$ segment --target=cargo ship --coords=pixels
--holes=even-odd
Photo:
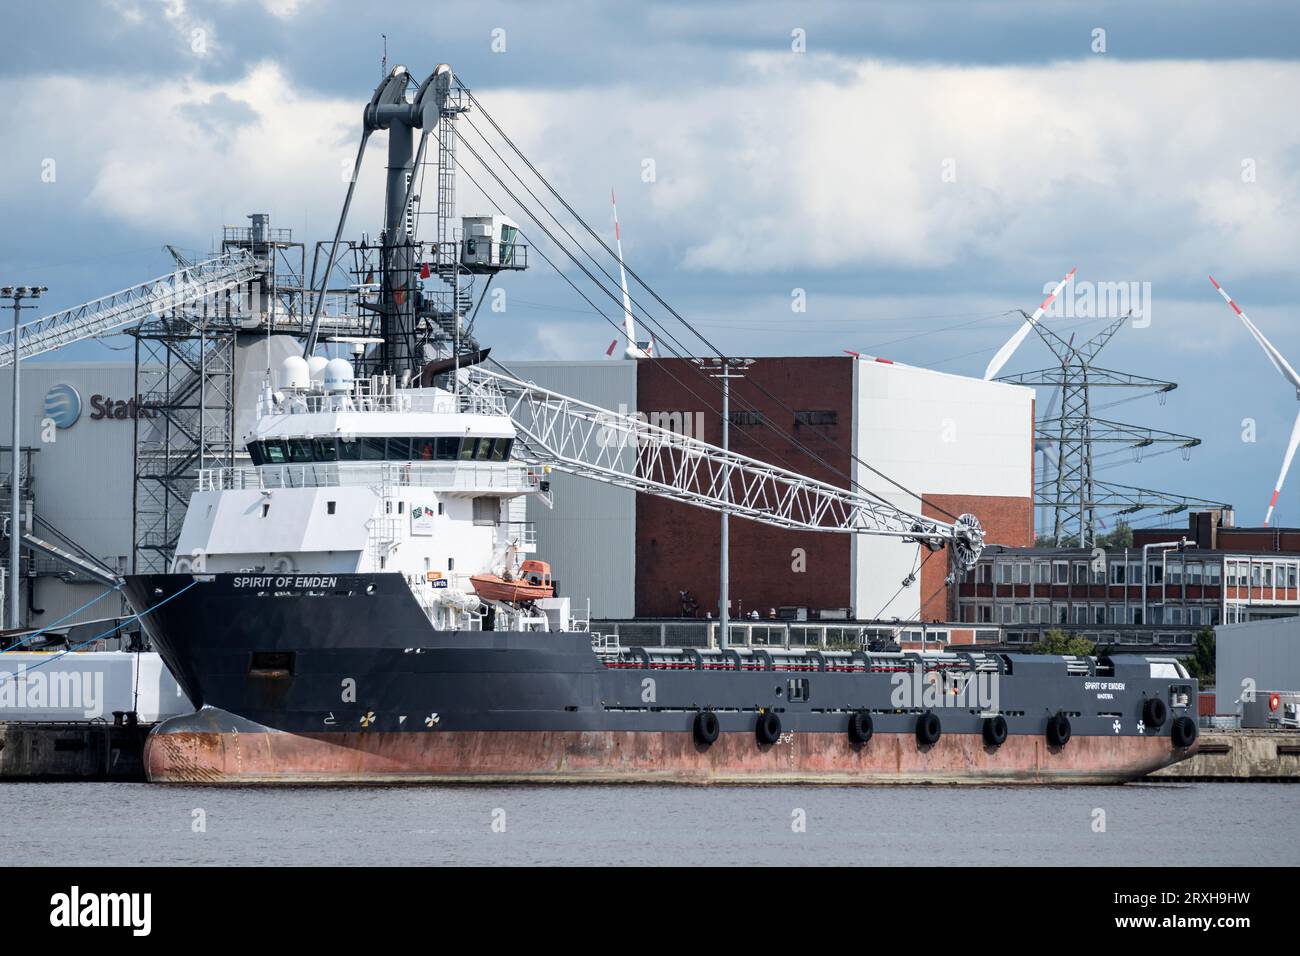
[[[766,784],[987,783],[1118,783],[1195,754],[1197,683],[1174,658],[1138,655],[1074,657],[984,653],[733,647],[719,624],[704,647],[634,647],[591,629],[556,590],[526,522],[526,502],[573,507],[553,500],[550,475],[557,470],[785,528],[883,536],[945,554],[953,578],[973,568],[984,542],[978,517],[959,514],[950,523],[906,511],[862,490],[835,486],[520,380],[503,367],[489,372],[487,352],[470,339],[460,279],[516,267],[525,251],[518,228],[503,216],[469,217],[459,235],[441,225],[433,247],[416,240],[413,191],[429,133],[440,140],[439,190],[450,190],[455,119],[474,102],[443,65],[420,84],[395,67],[366,106],[359,166],[370,132],[388,130],[388,178],[379,280],[363,284],[375,335],[352,340],[353,359],[319,354],[315,322],[302,350],[269,374],[246,445],[249,464],[201,471],[169,573],[130,575],[124,587],[145,631],[197,711],[159,723],[146,741],[145,767],[151,781],[194,784],[449,782]],[[650,362],[653,349],[635,344],[626,279],[622,281],[629,358]],[[323,274],[329,275],[352,195],[350,188]],[[418,280],[450,286],[442,307]]]
[[[189,783],[503,782],[864,783],[1103,783],[1130,780],[1195,753],[1197,684],[1176,659],[1138,655],[1098,657],[737,648],[624,647],[575,623],[568,599],[511,592],[501,581],[534,587],[545,570],[522,531],[525,499],[549,494],[549,466],[514,457],[518,437],[503,376],[481,375],[473,389],[397,388],[385,377],[355,383],[348,362],[291,359],[249,442],[252,466],[206,470],[188,508],[172,573],[131,576],[125,586],[150,638],[198,712],[165,720],[148,737],[145,759],[150,780]],[[646,423],[630,421],[643,443],[657,438]],[[935,523],[917,535],[949,533]],[[494,584],[479,594],[474,578]]]

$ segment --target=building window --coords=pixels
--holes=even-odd
[[[1186,574],[1186,584],[1193,586],[1200,586],[1202,582],[1203,565],[1199,563],[1190,563],[1185,566]]]
[[[753,426],[759,426],[764,424],[764,418],[762,413],[758,411],[731,411],[728,416],[730,424],[738,427]]]
[[[1162,583],[1163,579],[1163,567],[1159,564],[1150,564],[1148,567],[1148,584],[1158,585]]]
[[[999,563],[997,566],[997,580],[999,584],[1005,584],[1010,585],[1012,582],[1012,576],[1013,568],[1011,564],[1007,563]]]
[[[1034,583],[1040,585],[1046,585],[1051,583],[1052,565],[1048,562],[1034,562]]]
[[[1168,583],[1172,586],[1180,586],[1183,582],[1183,566],[1181,561],[1168,562]]]
[[[1030,584],[1030,566],[1029,562],[1018,562],[1015,567],[1015,584],[1026,585]]]
[[[832,410],[805,410],[795,412],[795,423],[802,425],[837,425],[837,412]]]
[[[1220,586],[1222,569],[1220,564],[1207,564],[1205,568],[1206,579],[1206,583],[1212,586]]]
[[[991,605],[978,605],[978,623],[993,623],[993,609]]]
[[[976,569],[976,582],[979,584],[989,584],[991,575],[991,568],[989,564],[985,563],[980,563]]]
[[[1092,605],[1093,611],[1093,623],[1096,625],[1104,625],[1106,622],[1106,605],[1100,604]]]
[[[331,500],[327,502],[327,514],[332,515],[336,514],[336,501]]]
[[[1122,563],[1112,563],[1110,566],[1110,583],[1114,585],[1125,584],[1125,565]]]
[[[1075,562],[1073,565],[1073,583],[1079,585],[1087,585],[1089,577],[1089,565],[1085,562]]]

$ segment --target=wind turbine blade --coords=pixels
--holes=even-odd
[[[621,234],[614,191],[611,187],[611,202],[613,210],[615,237],[624,311],[624,331],[627,338],[627,357],[637,357],[638,349],[635,333],[635,329],[630,299],[628,290],[621,246]]]
[[[1290,438],[1279,476],[1272,494],[1265,520],[1265,526],[1270,525],[1272,516],[1287,474],[1297,449],[1300,444],[1300,413],[1298,413]]]
[[[1048,405],[1045,409],[1040,421],[1046,423],[1051,421],[1055,416],[1055,408],[1059,405],[1062,395],[1063,389],[1058,387],[1053,393]],[[1036,449],[1039,450],[1047,451],[1055,447],[1055,441],[1049,438],[1036,442]]]
[[[1214,287],[1243,322],[1253,336],[1263,349],[1275,368],[1300,392],[1300,377],[1280,353],[1251,321],[1220,284],[1211,275],[1209,278]]]
[[[991,380],[997,375],[1052,302],[1075,273],[1077,269],[1073,268],[1070,271],[1044,300],[1033,314],[1002,347],[990,362],[983,376],[984,380]]]

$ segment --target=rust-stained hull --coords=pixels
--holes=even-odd
[[[193,784],[496,783],[847,784],[1113,784],[1132,780],[1192,755],[1197,748],[1175,749],[1167,737],[1075,737],[1063,747],[1052,747],[1042,736],[1012,735],[1000,748],[989,748],[977,734],[951,734],[924,748],[911,733],[877,733],[865,746],[852,743],[845,735],[828,733],[786,733],[773,745],[760,745],[752,733],[724,733],[708,748],[696,742],[691,733],[596,731],[519,732],[434,731],[428,733],[350,732],[310,735],[267,732],[156,731],[146,744],[145,764],[151,782]]]

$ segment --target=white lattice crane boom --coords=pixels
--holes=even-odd
[[[468,389],[501,397],[525,449],[514,453],[557,470],[785,528],[807,531],[861,533],[917,541],[934,550],[950,545],[955,566],[964,570],[974,566],[983,547],[983,530],[974,515],[962,515],[952,524],[915,514],[864,493],[848,490],[715,446],[632,415],[616,413],[499,373],[476,367],[467,371]]]
[[[84,339],[95,337],[141,321],[158,312],[191,304],[251,281],[255,275],[255,260],[241,250],[212,258],[87,303],[36,319],[20,327],[18,334],[21,359],[26,359]],[[0,368],[12,365],[14,356],[14,330],[0,334]]]

